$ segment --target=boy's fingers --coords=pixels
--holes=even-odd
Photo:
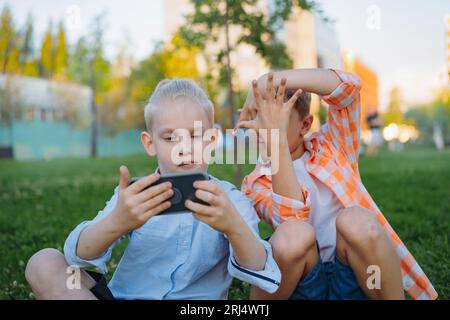
[[[246,121],[246,115],[245,117],[244,112],[241,112],[239,116],[239,118],[236,124],[233,129],[232,134],[233,135],[235,135],[240,128],[238,127],[240,126],[238,126],[241,121]]]
[[[129,172],[127,167],[123,165],[119,168],[120,173],[119,190],[123,190],[127,188],[128,186],[129,176]]]
[[[295,93],[288,101],[286,104],[290,110],[291,107],[292,109],[292,107],[298,99],[303,91],[300,89],[298,89]]]
[[[195,195],[198,199],[203,201],[213,206],[218,204],[218,200],[216,195],[215,195],[210,192],[205,191],[200,189],[198,189],[197,191],[196,189]]]
[[[258,87],[257,81],[255,80],[253,80],[252,85],[253,94],[254,96],[257,108],[259,108],[263,105],[263,101],[260,93]]]
[[[237,126],[238,123],[242,121],[247,121],[252,119],[251,116],[251,112],[250,107],[246,106],[244,106],[244,108],[237,110],[240,112],[238,121],[233,131],[237,131],[238,127]]]
[[[193,183],[194,188],[199,189],[210,192],[211,193],[215,195],[220,195],[222,191],[222,190],[217,184],[212,181],[206,181],[198,180]]]
[[[211,207],[204,205],[200,204],[190,200],[186,200],[185,203],[186,208],[187,208],[194,213],[197,214],[208,216],[212,215],[213,214],[213,210]]]
[[[160,204],[169,199],[173,196],[173,190],[169,189],[155,196],[141,204],[142,208],[142,212],[145,212],[153,208],[157,208]]]
[[[165,182],[153,186],[141,192],[135,196],[136,198],[137,203],[141,203],[146,202],[159,195],[169,190],[171,191],[172,184],[169,182]]]
[[[171,207],[171,205],[170,201],[165,201],[157,206],[157,207],[151,209],[144,213],[144,218],[146,221],[152,217],[153,216],[158,214]]]
[[[268,101],[272,101],[274,97],[273,79],[273,73],[269,73],[268,76],[267,80],[266,93],[266,98]]]
[[[129,187],[129,191],[134,194],[136,194],[157,181],[160,177],[158,173],[155,173],[140,179],[134,183]]]
[[[286,86],[286,82],[287,82],[286,78],[282,78],[284,79],[281,79],[280,85],[278,88],[276,100],[279,105],[282,105],[284,101],[285,92]]]
[[[256,129],[256,125],[254,120],[249,120],[251,121],[240,121],[236,124],[235,131],[242,128],[252,129]]]

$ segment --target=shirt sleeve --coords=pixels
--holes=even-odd
[[[125,237],[122,237],[116,241],[104,252],[97,258],[89,260],[80,258],[76,253],[79,237],[83,230],[90,225],[95,223],[106,217],[113,210],[116,205],[118,197],[118,188],[116,188],[113,195],[109,201],[107,201],[104,209],[98,212],[97,216],[93,220],[81,222],[69,235],[64,244],[64,254],[68,265],[77,266],[81,268],[92,267],[97,267],[103,273],[107,273],[107,262],[110,260],[113,247]]]
[[[246,196],[251,200],[256,211],[259,217],[274,229],[284,221],[294,217],[305,221],[309,221],[310,209],[310,195],[306,188],[301,187],[301,191],[305,200],[304,202],[296,199],[288,198],[274,192],[272,188],[272,183],[270,177],[270,168],[260,164],[258,164],[254,171],[249,175],[244,178],[241,189]]]
[[[228,269],[230,275],[241,280],[256,286],[270,293],[275,292],[279,287],[281,279],[281,273],[278,266],[273,257],[272,248],[269,242],[261,239],[259,232],[258,225],[260,220],[257,215],[250,201],[237,189],[233,185],[233,189],[228,194],[235,207],[251,230],[264,247],[266,254],[266,261],[263,269],[258,271],[246,268],[239,265],[235,258],[233,249],[231,245],[229,245],[230,255],[229,254]]]
[[[352,73],[336,70],[331,70],[335,72],[342,82],[332,93],[326,96],[322,96],[322,99],[329,105],[327,122],[321,126],[319,132],[349,159],[351,165],[356,171],[358,167],[359,146],[360,138],[360,98],[361,82],[358,76]]]

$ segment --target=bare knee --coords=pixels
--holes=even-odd
[[[374,215],[366,209],[359,207],[352,207],[341,210],[336,219],[336,228],[338,235],[344,239],[349,245],[361,247],[367,249],[373,249],[379,242],[382,238],[386,236],[384,231]]]
[[[315,248],[316,239],[314,229],[309,223],[293,218],[287,220],[280,225],[278,227],[275,231],[270,240],[274,253],[275,258],[279,261],[288,262],[292,262],[303,258],[310,250]]]
[[[48,283],[51,278],[55,273],[60,272],[65,267],[67,267],[67,264],[63,254],[59,251],[55,249],[50,248],[46,248],[39,251],[32,256],[29,260],[26,267],[25,272],[25,277],[28,283],[33,287],[43,284]]]

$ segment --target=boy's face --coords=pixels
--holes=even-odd
[[[153,125],[150,133],[146,132],[141,132],[141,140],[148,154],[157,157],[159,169],[161,173],[170,173],[192,171],[206,171],[208,167],[207,159],[203,159],[203,150],[216,139],[215,135],[204,142],[203,135],[206,130],[211,128],[211,123],[204,109],[197,104],[188,100],[180,99],[172,102],[163,103],[155,107],[153,111]]]
[[[303,145],[304,137],[309,131],[311,127],[313,120],[313,116],[309,114],[301,118],[299,112],[293,108],[290,115],[288,131],[287,136],[288,134],[288,143],[290,152],[293,153],[298,150],[299,146]]]

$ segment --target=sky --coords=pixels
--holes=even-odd
[[[385,109],[389,101],[389,92],[392,87],[399,86],[407,106],[415,105],[432,100],[434,90],[445,83],[446,57],[446,36],[444,20],[445,15],[450,13],[450,1],[442,0],[318,0],[326,16],[334,21],[333,25],[342,49],[351,51],[378,74],[380,86],[380,100],[381,110]],[[6,2],[11,9],[17,25],[23,25],[29,12],[33,15],[35,27],[35,41],[39,42],[51,19],[55,24],[62,20],[66,24],[69,42],[73,44],[80,36],[86,33],[93,18],[99,14],[106,13],[106,28],[105,37],[107,55],[112,58],[120,47],[126,45],[128,51],[138,60],[150,54],[155,43],[164,37],[164,21],[163,0],[146,1],[142,0],[41,0],[37,1],[21,0],[0,0],[0,9]]]

